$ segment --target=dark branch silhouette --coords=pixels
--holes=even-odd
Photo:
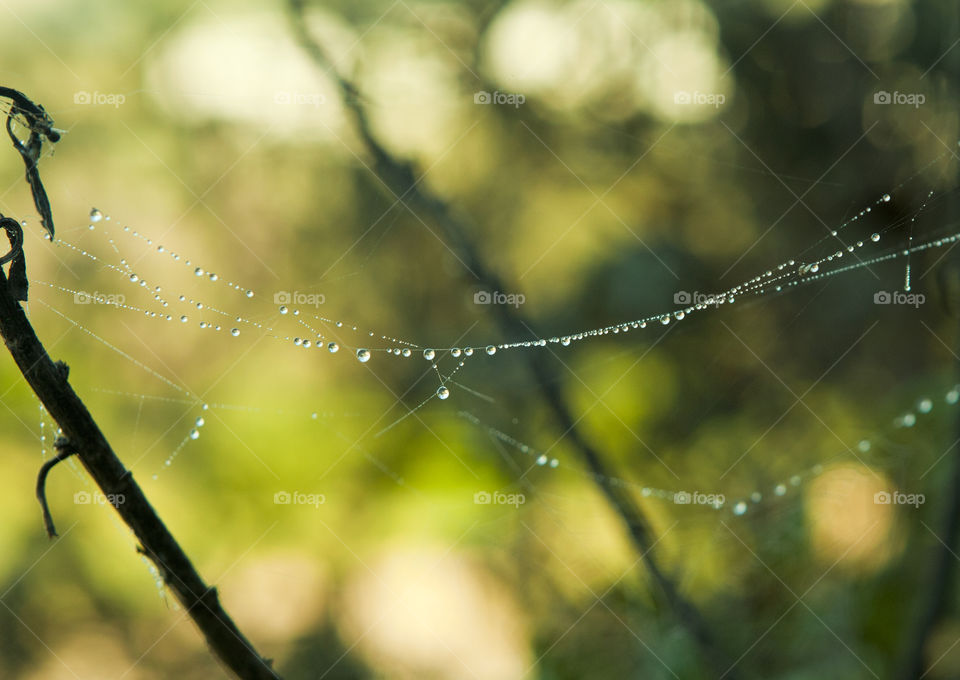
[[[50,359],[18,301],[26,298],[26,277],[22,254],[22,231],[18,220],[0,215],[0,225],[7,233],[11,243],[11,253],[0,260],[10,263],[10,277],[0,269],[0,334],[24,377],[64,435],[57,443],[58,456],[43,466],[38,477],[37,493],[48,535],[56,534],[43,491],[48,471],[64,457],[75,454],[140,542],[139,550],[154,562],[165,582],[197,626],[216,657],[238,677],[247,680],[277,680],[280,676],[272,669],[271,662],[261,657],[222,607],[215,587],[208,586],[149,502],[129,471],[117,457],[83,402],[69,383],[67,365]],[[42,109],[14,90],[0,87],[0,95],[12,99],[17,111],[27,116],[31,130],[31,141],[25,146],[32,148],[41,133],[53,141],[59,136],[51,129],[52,122]],[[52,222],[45,225],[52,231]]]
[[[653,547],[656,542],[649,524],[632,496],[612,482],[613,476],[600,453],[582,434],[565,399],[557,387],[558,381],[554,367],[543,352],[522,353],[535,378],[541,395],[549,406],[561,431],[578,452],[592,473],[603,494],[626,526],[630,539],[673,612],[698,643],[705,657],[719,674],[724,672],[724,677],[732,680],[734,667],[718,644],[711,629],[697,608],[681,594],[673,580],[662,570],[653,554]],[[336,81],[344,101],[351,113],[364,144],[374,160],[374,171],[393,194],[393,198],[404,201],[415,214],[425,215],[441,228],[457,255],[477,280],[491,290],[509,290],[490,266],[484,260],[469,235],[476,231],[441,198],[435,195],[418,180],[411,165],[392,156],[373,134],[357,88],[348,77],[339,72],[320,44],[310,35],[304,15],[303,0],[288,0],[293,28],[298,41],[317,65],[327,71]],[[535,337],[530,325],[521,313],[509,305],[492,305],[496,320],[507,337]]]

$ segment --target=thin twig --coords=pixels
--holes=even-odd
[[[626,526],[631,540],[675,615],[698,643],[705,656],[719,673],[731,669],[723,677],[732,679],[732,665],[718,645],[706,621],[694,605],[681,594],[671,578],[663,572],[651,551],[655,542],[649,525],[632,496],[611,483],[612,475],[599,452],[582,435],[566,401],[557,387],[555,371],[542,352],[528,352],[523,354],[545,400],[549,406],[560,429],[580,454],[593,474],[604,495]],[[373,133],[357,88],[333,63],[322,47],[309,33],[305,19],[303,0],[288,0],[294,32],[299,42],[315,62],[336,80],[343,99],[352,114],[359,133],[374,161],[374,171],[396,197],[402,197],[415,214],[425,214],[440,227],[469,271],[490,290],[507,290],[496,273],[486,263],[469,237],[473,231],[463,218],[455,214],[446,202],[417,181],[410,164],[396,159],[386,150]],[[531,334],[531,328],[522,314],[509,305],[494,305],[495,317],[504,332],[513,337],[524,337]]]
[[[58,537],[46,497],[45,485],[47,476],[52,468],[67,458],[77,453],[76,449],[70,445],[69,440],[59,437],[54,447],[59,451],[56,456],[42,465],[39,471],[36,486],[36,495],[41,507],[45,528],[49,538]]]

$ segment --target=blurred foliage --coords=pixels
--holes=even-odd
[[[449,401],[434,400],[380,436],[374,436],[437,389],[429,363],[376,353],[369,364],[357,364],[348,348],[395,346],[379,334],[437,348],[505,342],[474,295],[479,289],[426,216],[414,215],[379,183],[328,75],[299,52],[281,6],[272,3],[58,4],[17,0],[3,7],[0,81],[42,103],[67,134],[41,168],[64,245],[44,243],[16,153],[0,154],[2,213],[26,219],[32,317],[51,354],[71,365],[71,380],[204,576],[219,586],[228,611],[288,678],[715,677],[669,611],[660,610],[620,524],[553,423],[521,358],[521,350],[475,357],[456,375]],[[854,241],[884,229],[877,253],[904,247],[910,216],[936,191],[912,227],[918,240],[956,232],[958,7],[944,1],[540,2],[332,2],[310,10],[310,29],[358,84],[377,134],[472,222],[484,255],[519,294],[540,338],[672,311],[675,293],[724,289],[782,262],[830,253],[822,238],[867,206],[877,207],[846,229]],[[902,288],[903,258],[696,316],[681,324],[595,338],[556,350],[563,390],[587,434],[636,492],[659,537],[655,553],[710,621],[731,658],[763,677],[843,678],[890,674],[916,614],[910,600],[923,581],[947,490],[954,413],[942,405],[955,373],[948,254],[938,248],[912,257],[914,287],[928,298],[921,308],[873,305],[874,292]],[[92,485],[74,462],[53,474],[47,490],[63,539],[47,545],[31,488],[53,434],[11,361],[0,361],[6,443],[3,528],[0,532],[0,676],[30,678],[208,678],[219,673],[183,612],[161,598],[127,531],[105,507],[69,502]],[[294,347],[285,337],[310,333],[273,304],[276,291],[323,294],[318,313],[345,323],[325,331],[345,346],[336,354]],[[73,290],[127,295],[127,304],[156,309],[148,292],[117,277],[121,257],[178,309],[171,323],[101,305],[75,305]],[[641,486],[762,498],[743,517],[641,495]],[[958,620],[953,606],[929,643],[930,678],[956,676]],[[560,461],[557,469],[539,466],[457,413],[461,410]],[[207,412],[82,330],[64,316],[213,405]],[[888,488],[927,495],[922,508],[874,505],[871,494]],[[937,405],[909,431],[889,424],[923,395]],[[257,292],[252,300],[191,273],[196,265]],[[474,504],[475,492],[524,493],[522,506]],[[325,496],[321,506],[274,504],[282,490]],[[921,106],[875,104],[880,91],[924,95]],[[238,339],[227,334],[235,315],[276,328],[281,340],[242,323]],[[473,103],[478,92],[524,96],[521,105]],[[165,467],[199,415],[206,424]],[[179,294],[205,301],[205,313],[175,302]],[[111,218],[88,228],[92,205]],[[222,332],[197,327],[199,318],[224,325]],[[158,243],[190,264],[156,253]]]

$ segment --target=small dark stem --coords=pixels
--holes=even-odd
[[[43,464],[39,470],[36,487],[36,496],[41,506],[44,523],[48,537],[52,539],[58,536],[49,507],[46,496],[45,485],[47,476],[52,468],[67,458],[77,453],[69,444],[68,440],[58,440],[58,445],[59,453],[53,458]]]

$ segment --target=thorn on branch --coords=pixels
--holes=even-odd
[[[52,468],[65,459],[78,452],[66,438],[60,437],[53,443],[58,452],[55,457],[43,464],[38,474],[36,489],[36,495],[41,507],[45,527],[48,537],[52,539],[58,536],[48,504],[46,497],[45,486],[47,476]]]

